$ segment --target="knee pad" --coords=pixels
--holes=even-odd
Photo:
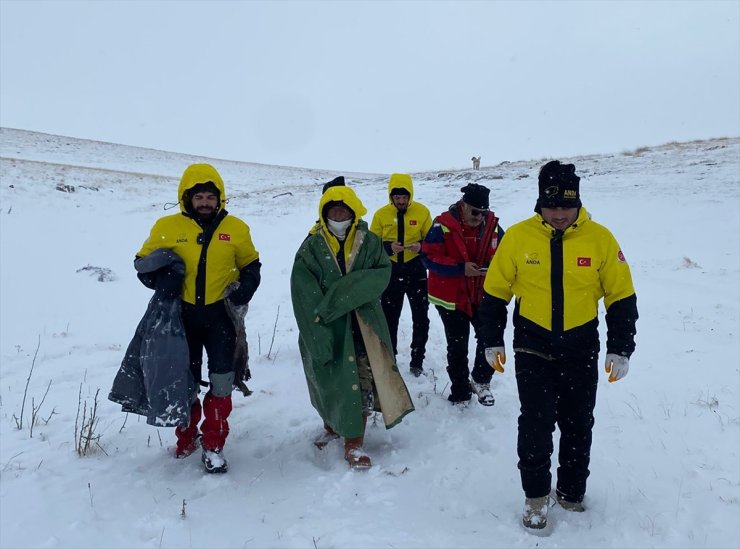
[[[211,384],[210,392],[216,397],[223,397],[228,396],[232,393],[234,378],[235,376],[234,372],[228,372],[226,373],[213,373],[209,374],[210,386]]]

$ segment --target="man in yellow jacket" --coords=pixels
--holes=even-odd
[[[535,209],[536,215],[511,227],[499,246],[484,282],[485,293],[480,312],[488,363],[501,372],[506,359],[503,336],[507,318],[507,304],[515,296],[513,344],[517,385],[521,407],[518,423],[518,465],[526,500],[522,522],[526,528],[541,529],[547,525],[548,500],[551,487],[550,459],[553,451],[553,433],[556,423],[560,431],[559,464],[557,472],[556,498],[563,508],[570,511],[582,512],[589,463],[598,375],[599,334],[598,329],[598,301],[603,298],[606,311],[607,334],[605,367],[611,382],[624,378],[629,368],[629,359],[635,348],[637,302],[629,267],[617,241],[607,228],[591,220],[580,200],[579,181],[574,165],[551,160],[539,172],[539,196]]]
[[[389,328],[394,354],[397,354],[397,337],[399,321],[403,306],[404,296],[408,297],[412,320],[412,332],[410,370],[413,375],[417,377],[423,372],[423,363],[429,328],[427,282],[427,273],[420,256],[421,244],[433,223],[427,206],[413,200],[414,189],[411,175],[395,173],[390,176],[388,184],[389,203],[377,210],[373,217],[370,230],[381,238],[385,251],[391,259],[392,271],[389,283],[381,298],[381,303]]]
[[[234,361],[236,345],[236,331],[224,301],[227,287],[230,291],[227,298],[235,308],[246,306],[259,286],[261,262],[252,241],[248,225],[225,210],[226,196],[223,180],[215,168],[207,164],[195,164],[188,167],[182,176],[178,191],[179,213],[159,218],[136,258],[142,258],[161,248],[169,249],[178,255],[185,264],[184,277],[166,266],[147,277],[140,277],[145,285],[182,298],[182,317],[188,344],[191,371],[196,383],[200,380],[204,347],[208,356],[209,388],[202,405],[195,394],[190,416],[190,423],[176,428],[176,457],[185,457],[197,450],[198,426],[202,412],[204,420],[201,426],[203,451],[202,458],[206,471],[216,473],[226,472],[228,465],[222,451],[229,432],[228,417],[232,409],[231,394],[235,382]]]

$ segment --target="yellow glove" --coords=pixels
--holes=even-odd
[[[613,354],[606,354],[605,368],[606,374],[610,374],[608,380],[610,382],[614,382],[619,380],[626,376],[629,370],[629,357]]]
[[[496,371],[500,373],[504,373],[504,369],[503,365],[506,363],[506,359],[505,348],[502,346],[498,347],[489,347],[485,349],[485,356],[487,361],[492,368]]]

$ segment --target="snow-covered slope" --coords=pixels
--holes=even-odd
[[[516,467],[517,397],[513,366],[494,378],[495,407],[488,409],[473,403],[463,411],[448,405],[444,335],[434,309],[424,378],[407,376],[408,351],[398,356],[417,410],[389,432],[378,421],[369,428],[366,446],[376,465],[364,475],[347,471],[338,443],[320,452],[310,443],[322,424],[308,401],[287,284],[294,253],[316,216],[321,183],[340,173],[222,161],[0,128],[0,547],[396,547],[739,547],[740,538],[740,138],[676,144],[621,154],[572,158],[580,174],[583,201],[596,220],[608,226],[620,242],[633,270],[641,318],[629,377],[613,385],[600,380],[586,514],[571,515],[554,508],[554,530],[550,538],[534,538],[518,526],[523,497]],[[263,280],[248,315],[253,397],[235,396],[227,454],[232,465],[227,476],[205,476],[197,455],[179,462],[171,457],[174,432],[147,426],[139,417],[123,415],[106,397],[124,350],[151,294],[133,274],[132,259],[166,202],[174,202],[178,178],[188,163],[207,160],[217,166],[226,181],[230,212],[248,221],[263,264]],[[415,173],[416,198],[438,214],[460,196],[460,188],[470,179],[490,186],[493,206],[504,228],[532,214],[540,160],[506,163],[481,170]],[[371,213],[385,202],[387,174],[345,174]],[[98,393],[96,440],[88,457],[77,456],[75,432]],[[410,314],[404,310],[398,348],[409,345]]]

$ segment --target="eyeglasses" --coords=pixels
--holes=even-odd
[[[481,210],[473,208],[471,208],[470,211],[471,215],[476,217],[480,216],[484,216],[489,211],[487,210]]]

